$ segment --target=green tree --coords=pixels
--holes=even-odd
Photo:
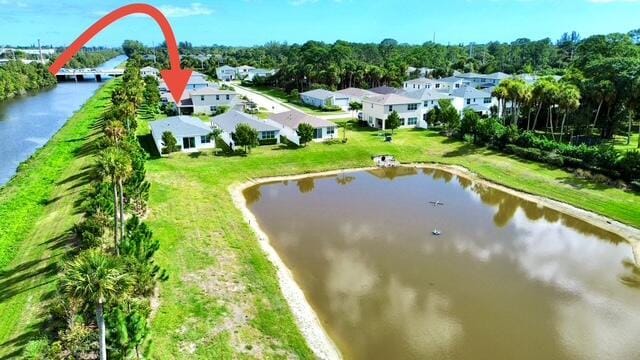
[[[68,296],[78,300],[87,305],[95,308],[96,319],[99,331],[100,360],[106,360],[107,356],[104,311],[105,305],[123,297],[127,292],[130,285],[130,279],[117,259],[107,255],[98,250],[90,250],[80,254],[77,258],[66,265],[60,283],[62,291]]]
[[[387,119],[385,121],[384,125],[385,129],[390,129],[393,135],[394,130],[398,128],[401,124],[401,120],[397,112],[396,111],[392,111],[392,113],[388,115]]]
[[[439,109],[438,120],[446,125],[447,133],[450,137],[458,128],[460,124],[460,114],[455,108],[450,100],[446,99],[443,99],[438,102],[440,110]]]
[[[235,144],[244,148],[245,153],[250,153],[252,147],[256,147],[259,143],[259,136],[258,131],[247,124],[241,123],[237,125],[233,134],[234,138]]]
[[[466,134],[473,134],[473,142],[476,143],[477,139],[477,131],[478,123],[480,120],[480,116],[479,114],[470,109],[466,109],[463,114],[460,126],[460,136],[464,138]]]
[[[132,57],[135,55],[133,54],[143,55],[145,49],[144,45],[140,42],[135,40],[125,40],[123,43],[122,48],[124,52],[127,57]]]
[[[301,145],[305,145],[309,142],[314,138],[315,130],[310,124],[306,123],[300,123],[297,130],[297,134],[299,137],[300,143]]]
[[[354,118],[355,118],[355,114],[358,113],[356,112],[362,110],[362,103],[353,101],[349,103],[349,111],[351,111]]]
[[[164,146],[161,150],[162,154],[170,154],[181,150],[181,146],[177,144],[177,140],[176,139],[170,131],[165,131],[162,135],[161,139]]]

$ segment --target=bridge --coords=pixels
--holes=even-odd
[[[62,68],[56,75],[57,81],[82,81],[88,78],[92,78],[99,82],[101,82],[104,77],[118,77],[124,75],[124,69],[98,69],[94,68],[74,69],[70,69]]]

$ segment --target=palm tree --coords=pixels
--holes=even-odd
[[[569,112],[574,111],[579,108],[580,104],[580,92],[576,86],[568,83],[561,83],[558,89],[558,104],[561,110],[564,110],[564,114],[562,120],[560,134],[560,142],[562,142],[564,131],[565,122]]]
[[[126,294],[131,282],[120,263],[116,259],[105,254],[98,250],[90,250],[81,254],[73,261],[67,264],[60,282],[62,291],[71,298],[80,300],[86,305],[94,306],[99,332],[100,360],[107,360],[106,347],[106,333],[104,315],[104,306],[112,300]]]
[[[120,236],[124,235],[124,207],[123,182],[133,173],[131,160],[127,153],[121,148],[111,147],[104,150],[100,155],[98,160],[97,169],[99,176],[109,179],[113,189],[114,199],[114,245],[116,254],[119,254],[118,222],[120,221]]]
[[[502,120],[503,116],[505,104],[505,100],[508,96],[508,91],[504,82],[500,83],[493,91],[491,95],[497,98],[499,102],[499,115],[498,115]]]
[[[104,129],[106,137],[110,140],[112,144],[117,144],[121,142],[125,138],[126,132],[125,134],[125,129],[121,121],[116,120],[112,120],[107,123]]]

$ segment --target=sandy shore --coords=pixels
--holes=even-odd
[[[301,289],[295,281],[291,272],[284,263],[270,243],[268,237],[260,227],[255,217],[247,207],[243,192],[247,188],[259,184],[289,180],[295,180],[309,177],[330,176],[344,173],[373,170],[378,167],[366,167],[287,176],[272,177],[250,180],[242,184],[231,186],[230,190],[234,203],[242,212],[245,219],[257,235],[261,246],[270,260],[276,267],[282,292],[290,307],[298,325],[315,355],[321,359],[342,359],[339,351],[322,326],[316,314],[307,301]],[[636,263],[640,263],[640,230],[597,214],[557,201],[515,190],[489,181],[481,178],[464,167],[456,166],[432,164],[405,164],[401,166],[410,167],[443,170],[482,185],[494,188],[504,192],[541,205],[569,215],[621,236],[629,242],[634,254]]]

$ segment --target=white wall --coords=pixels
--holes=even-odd
[[[194,108],[194,114],[199,114],[203,113],[209,115],[213,114],[215,112],[210,107],[230,106],[237,96],[237,94],[221,94],[219,95],[198,95],[190,96],[193,102]],[[227,100],[227,96],[229,97]]]
[[[215,149],[215,139],[211,138],[210,143],[202,143],[200,135],[196,136],[192,136],[195,138],[195,148],[187,149],[183,149],[183,138],[173,135],[176,137],[177,143],[181,148],[181,152],[195,152],[208,149]],[[152,136],[156,145],[158,151],[162,156],[162,149],[164,146],[162,142],[162,134],[157,134],[152,131]]]
[[[386,119],[393,111],[397,112],[401,119],[404,119],[402,127],[415,127],[422,117],[422,104],[416,99],[417,109],[415,110],[408,110],[409,104],[401,104],[391,105],[393,106],[391,110],[389,109],[389,105],[383,105],[370,102],[365,99],[363,102],[363,107],[362,111],[363,115],[363,120],[368,122],[371,127],[378,127],[377,119],[383,120],[382,124],[383,124],[382,128],[385,129],[384,122]],[[416,118],[416,125],[408,125],[408,118]]]

